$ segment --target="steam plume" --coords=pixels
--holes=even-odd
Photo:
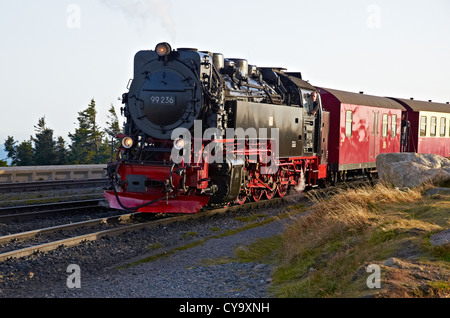
[[[120,11],[131,23],[137,23],[139,28],[145,28],[146,24],[155,17],[159,18],[163,26],[169,33],[173,41],[175,38],[175,26],[171,14],[171,4],[169,0],[100,0],[102,3],[111,8]]]
[[[300,179],[298,184],[295,186],[295,190],[299,193],[301,193],[305,190],[306,186],[306,180],[304,176],[303,170],[302,169]]]

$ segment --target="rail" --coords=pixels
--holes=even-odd
[[[292,199],[291,195],[287,197],[248,203],[243,205],[231,206],[210,210],[195,214],[188,214],[179,216],[174,215],[166,218],[144,222],[92,232],[90,233],[45,243],[24,248],[20,248],[4,253],[0,253],[0,263],[8,259],[11,259],[29,256],[39,252],[42,253],[51,251],[63,246],[66,248],[72,247],[90,241],[96,241],[106,236],[110,237],[117,236],[125,232],[131,232],[141,230],[145,228],[151,228],[160,225],[166,225],[171,223],[187,221],[204,217],[211,217],[216,215],[244,209],[255,209],[265,207],[273,206]],[[63,229],[61,227],[42,229],[31,232],[19,233],[2,237],[0,237],[0,243],[9,242],[12,239],[21,239],[54,232]],[[110,223],[109,218],[90,221],[94,223]],[[69,225],[72,227],[84,226],[86,223],[80,222],[80,223]],[[123,215],[122,218],[127,218],[132,215],[137,215],[138,213]]]

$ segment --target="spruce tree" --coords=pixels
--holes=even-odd
[[[33,150],[31,136],[29,141],[24,141],[17,146],[15,150],[16,152],[15,165],[20,166],[34,166],[35,164],[33,156],[34,155]]]
[[[10,136],[8,136],[4,143],[4,149],[7,153],[7,156],[10,160],[11,158],[11,165],[16,165],[17,153],[16,149],[17,147],[17,141],[14,140],[14,137]]]
[[[34,143],[34,149],[33,147],[34,154],[33,156],[35,165],[57,165],[56,143],[53,137],[53,130],[47,127],[45,121],[45,116],[38,120],[37,126],[34,126],[36,132],[35,137],[31,139]]]
[[[57,140],[55,150],[57,161],[57,165],[65,165],[69,163],[69,153],[66,147],[65,140],[60,135]]]
[[[106,123],[107,126],[105,130],[106,135],[107,139],[106,138],[105,143],[107,143],[107,153],[111,160],[113,159],[114,154],[117,150],[120,145],[120,141],[116,139],[116,135],[122,134],[121,133],[121,131],[117,114],[114,107],[111,103],[111,106],[107,113],[109,113],[107,122]]]
[[[104,133],[97,124],[96,119],[96,114],[95,101],[94,98],[85,110],[78,113],[78,126],[73,134],[69,133],[69,136],[72,141],[70,148],[70,161],[75,164],[94,164],[105,163],[107,160],[107,156],[105,159],[105,148],[103,140],[104,138]]]
[[[114,137],[119,134],[121,133],[118,117],[115,110],[114,106],[111,103],[111,107],[108,111],[109,115],[108,116],[108,120],[106,123],[107,127],[105,131],[110,137]]]
[[[11,166],[32,166],[36,164],[34,164],[33,155],[32,140],[24,141],[18,145],[12,136],[8,136],[4,144],[4,149],[7,153],[7,157],[11,159]]]

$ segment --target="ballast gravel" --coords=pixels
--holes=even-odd
[[[228,235],[217,238],[217,234],[224,233],[229,230],[241,229],[248,224],[248,216],[261,220],[283,213],[289,204],[256,210],[234,212],[161,226],[155,228],[126,233],[116,237],[109,237],[70,248],[62,247],[56,250],[17,260],[8,260],[0,263],[0,298],[263,298],[272,297],[269,290],[272,268],[267,264],[230,262],[220,263],[213,260],[233,258],[235,248],[247,246],[256,240],[281,234],[285,228],[288,221],[283,219]],[[164,252],[168,254],[130,267],[117,267],[146,257]],[[186,248],[176,249],[202,239],[207,239],[201,244]]]

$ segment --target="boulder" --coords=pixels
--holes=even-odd
[[[406,153],[390,153],[388,154],[381,154],[377,156],[377,161],[376,161],[379,179],[398,187],[404,187],[413,188],[430,181],[435,184],[445,181],[450,180],[450,160],[438,155],[428,154]]]
[[[438,187],[437,188],[433,188],[429,190],[428,189],[427,195],[431,196],[436,195],[450,195],[450,188]]]
[[[431,235],[430,240],[431,245],[434,246],[438,246],[448,244],[450,244],[450,229],[448,229],[434,235]]]

